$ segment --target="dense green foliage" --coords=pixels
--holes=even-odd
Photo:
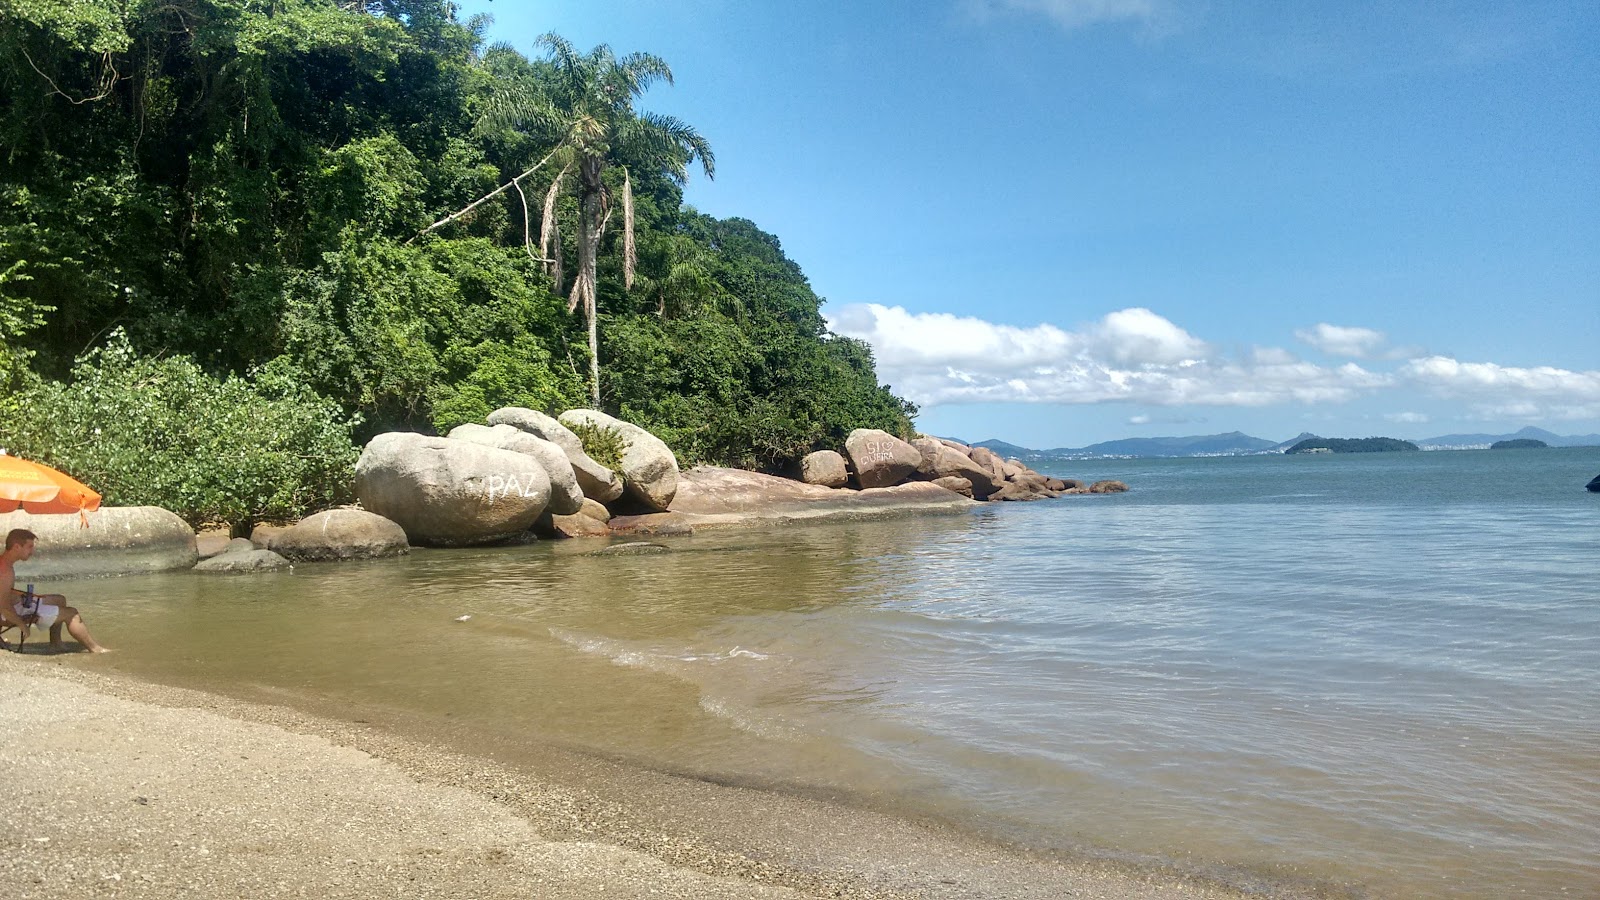
[[[123,328],[135,355],[116,349],[118,375],[192,359],[191,385],[214,384],[219,416],[225,389],[309,404],[328,397],[362,437],[389,429],[443,430],[509,404],[559,413],[598,392],[602,408],[658,433],[685,461],[776,467],[863,426],[908,434],[915,409],[878,384],[868,347],[827,333],[818,298],[777,240],[743,219],[715,220],[682,205],[683,178],[696,158],[710,174],[710,145],[685,124],[620,103],[599,111],[590,103],[671,75],[655,57],[578,53],[550,35],[545,59],[481,43],[482,22],[458,23],[450,4],[436,0],[162,0],[0,0],[0,377],[13,392],[35,382],[33,441],[48,439],[36,424],[53,416],[116,419],[118,408],[56,408],[96,397],[73,380],[106,369],[106,358],[75,371],[73,362]],[[78,472],[125,502],[168,502],[100,469]],[[593,375],[585,317],[567,306],[583,283],[592,284],[599,379]],[[286,508],[287,501],[245,497],[225,518]],[[0,427],[0,445],[22,446],[9,417]],[[461,216],[438,223],[515,179],[517,183]],[[576,92],[567,76],[578,69],[599,80]],[[54,460],[79,459],[69,447],[42,447]],[[627,241],[622,198],[635,225]],[[18,409],[14,392],[0,413]]]
[[[349,474],[355,460],[350,422],[334,403],[311,395],[272,365],[248,378],[213,378],[186,357],[154,358],[137,355],[119,330],[105,347],[90,352],[73,368],[71,383],[41,382],[22,392],[7,429],[9,451],[63,468],[95,487],[108,505],[160,505],[196,524],[228,524],[241,533],[258,520],[288,520],[348,499]]]
[[[1397,439],[1382,437],[1373,437],[1358,439],[1344,439],[1313,437],[1298,442],[1283,452],[1287,454],[1305,453],[1324,450],[1336,453],[1354,453],[1408,451],[1417,451],[1421,449],[1414,443]]]
[[[1494,450],[1503,449],[1531,449],[1548,448],[1548,443],[1535,439],[1510,439],[1495,442],[1488,448]]]

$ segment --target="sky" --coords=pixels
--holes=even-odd
[[[1530,424],[1562,434],[1600,434],[1600,4],[1584,1],[1283,3],[1276,0],[931,0],[919,2],[736,2],[721,0],[588,0],[565,3],[464,0],[461,15],[492,14],[488,38],[537,56],[536,36],[553,30],[579,47],[651,52],[670,63],[675,83],[653,86],[636,108],[675,116],[695,126],[715,150],[715,180],[694,169],[684,199],[707,215],[747,218],[777,237],[823,298],[831,330],[872,344],[881,380],[920,406],[919,429],[972,441],[995,438],[1034,448],[1077,447],[1115,438],[1242,432],[1279,441],[1295,436],[1423,438],[1457,432],[1508,433]]]

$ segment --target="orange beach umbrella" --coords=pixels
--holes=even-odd
[[[61,514],[96,510],[101,505],[101,495],[71,477],[52,468],[17,457],[0,454],[0,513],[22,510],[36,514]]]

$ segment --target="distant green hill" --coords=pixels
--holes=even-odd
[[[1549,446],[1546,442],[1536,439],[1512,439],[1494,442],[1489,449],[1525,449],[1548,448]]]
[[[1358,439],[1344,439],[1313,437],[1298,442],[1286,450],[1285,454],[1298,454],[1318,452],[1347,453],[1360,453],[1406,451],[1418,451],[1419,447],[1411,442],[1385,437],[1373,437]]]

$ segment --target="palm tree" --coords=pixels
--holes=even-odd
[[[564,38],[549,32],[536,41],[549,51],[548,72],[534,91],[508,91],[497,97],[487,118],[554,140],[555,148],[539,165],[552,159],[563,166],[551,182],[545,198],[539,253],[557,293],[562,289],[561,241],[555,220],[556,200],[565,187],[566,176],[575,169],[578,206],[576,271],[568,296],[570,313],[582,305],[588,328],[592,403],[600,405],[596,302],[597,262],[601,241],[617,203],[605,176],[612,167],[623,168],[621,190],[624,288],[632,289],[635,265],[632,183],[627,163],[654,169],[681,185],[687,180],[688,166],[697,158],[707,178],[714,177],[714,157],[707,141],[692,127],[673,117],[633,110],[633,102],[657,81],[673,82],[668,63],[651,54],[635,53],[618,58],[604,43],[582,55]]]

